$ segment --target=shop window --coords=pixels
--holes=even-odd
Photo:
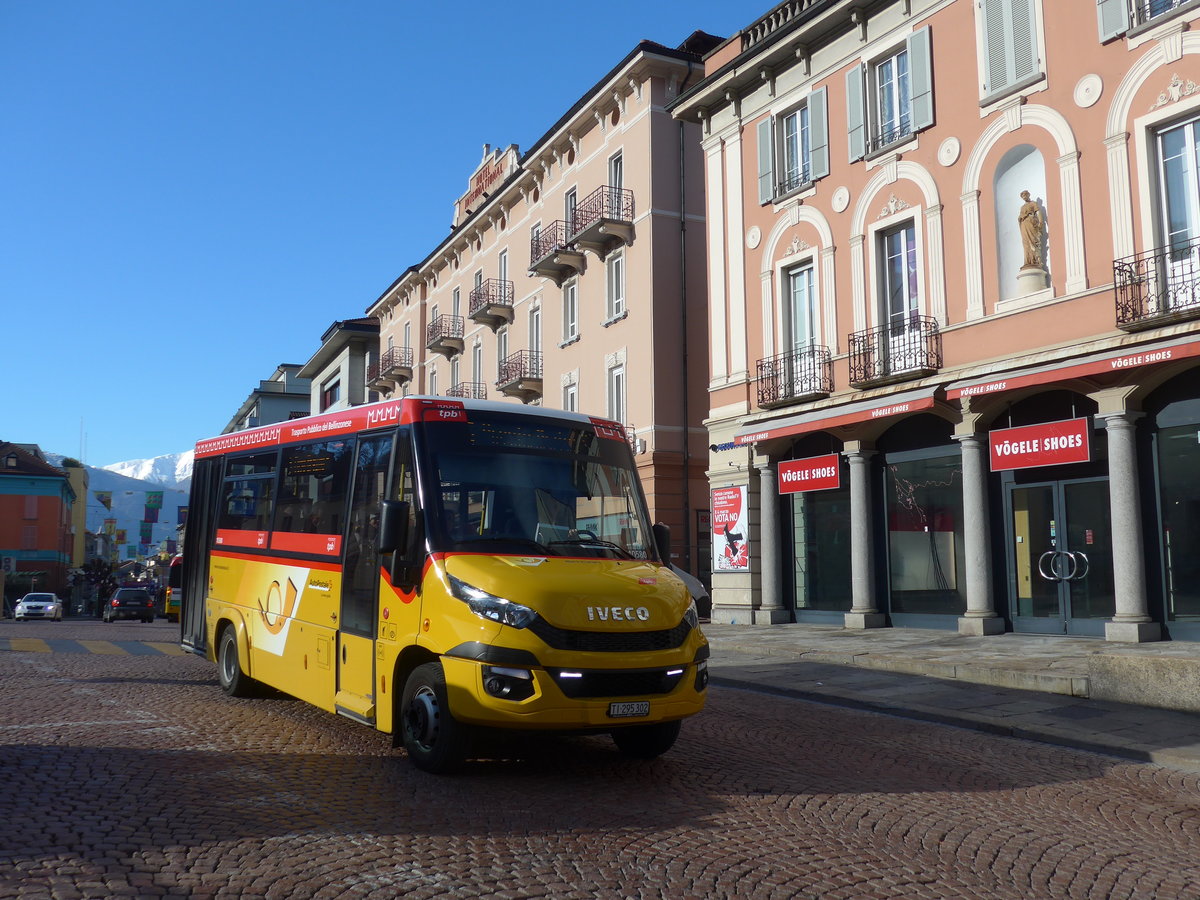
[[[902,455],[909,458],[889,459],[885,465],[888,572],[891,614],[921,614],[960,615],[965,612],[964,547],[962,504],[962,467],[960,454],[956,451],[942,455]]]

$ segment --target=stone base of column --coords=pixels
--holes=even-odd
[[[865,629],[886,627],[886,617],[884,614],[875,612],[863,613],[851,611],[845,614],[844,627],[851,629]]]
[[[1107,622],[1105,626],[1105,640],[1112,642],[1124,642],[1131,643],[1154,642],[1162,640],[1161,627],[1158,623],[1150,622],[1139,623],[1121,622]]]
[[[972,617],[964,616],[957,619],[957,626],[958,634],[966,636],[987,636],[1005,633],[1005,620],[999,616],[981,617]]]
[[[752,620],[754,624],[775,624],[791,622],[791,615],[790,611],[781,607],[767,608],[754,610]]]

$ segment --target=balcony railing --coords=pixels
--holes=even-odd
[[[1132,25],[1136,27],[1145,24],[1155,18],[1165,14],[1189,2],[1189,0],[1131,0],[1130,4]]]
[[[896,381],[919,377],[937,371],[942,366],[942,342],[936,319],[924,316],[906,315],[895,319],[887,325],[849,334],[849,379],[852,385],[858,386]]]
[[[812,180],[808,166],[804,166],[788,172],[783,172],[779,181],[775,187],[775,199],[781,198],[810,184]]]
[[[460,316],[442,314],[438,316],[426,327],[426,348],[448,357],[463,351],[464,319]]]
[[[541,352],[524,350],[507,355],[500,363],[496,387],[506,396],[517,397],[526,402],[542,395],[543,361]]]
[[[592,251],[602,258],[613,249],[631,242],[633,234],[634,196],[632,191],[603,185],[579,202],[575,210],[571,240],[580,248]]]
[[[759,360],[757,365],[758,375],[758,406],[768,408],[827,395],[832,391],[832,376],[831,355],[828,348],[821,346],[811,346]]]
[[[570,224],[565,220],[555,220],[531,234],[529,271],[533,274],[551,278],[558,285],[584,268],[583,253],[571,246]]]
[[[911,136],[913,132],[909,119],[905,115],[897,125],[869,135],[867,143],[867,154],[869,155],[901,141]]]
[[[487,391],[486,384],[482,382],[459,382],[446,392],[446,396],[482,400],[487,399]]]
[[[477,323],[486,325],[494,330],[513,321],[514,285],[512,281],[492,278],[485,280],[469,294],[469,317]]]
[[[366,382],[368,387],[377,390],[393,387],[411,380],[412,374],[412,349],[408,347],[390,347],[382,354],[378,362],[370,363],[367,368]]]
[[[1133,331],[1154,327],[1174,321],[1200,318],[1200,239],[1187,243],[1179,243],[1115,261],[1113,265],[1116,302],[1116,324],[1124,330]]]

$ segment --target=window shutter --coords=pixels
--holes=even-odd
[[[933,103],[930,30],[928,26],[909,36],[907,43],[910,71],[910,80],[912,96],[912,127],[914,132],[933,125]]]
[[[981,11],[986,74],[984,96],[991,96],[1037,73],[1039,64],[1032,0],[982,0],[979,7]]]
[[[1011,45],[1013,49],[1013,81],[1020,81],[1037,73],[1039,64],[1039,56],[1036,38],[1035,18],[1031,0],[1013,0],[1010,8],[1011,14]]]
[[[846,72],[847,114],[849,161],[852,162],[864,158],[866,151],[865,69],[861,64]]]
[[[810,94],[808,99],[810,148],[809,177],[814,181],[829,174],[829,160],[827,106],[827,89],[823,86]]]
[[[1118,36],[1126,31],[1129,26],[1129,19],[1127,9],[1127,0],[1097,0],[1097,7],[1099,31],[1099,39],[1103,42]]]
[[[773,151],[773,117],[768,117],[758,124],[757,129],[758,153],[758,171],[759,201],[760,205],[771,202],[774,196]]]
[[[1007,57],[1007,49],[1010,45],[1008,29],[1005,22],[1005,0],[984,0],[981,5],[986,77],[984,88],[984,96],[995,93],[1004,88],[1010,81]]]

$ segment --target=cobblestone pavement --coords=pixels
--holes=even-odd
[[[157,653],[38,652],[13,649],[0,654],[0,898],[220,897],[885,898],[1200,898],[1200,776],[925,722],[717,686],[704,713],[688,722],[675,749],[652,764],[627,761],[602,737],[556,739],[509,746],[507,759],[482,760],[457,777],[437,778],[410,766],[388,737],[282,696],[233,701],[218,690],[211,665],[198,658]],[[5,623],[0,636],[171,643],[177,625]]]

